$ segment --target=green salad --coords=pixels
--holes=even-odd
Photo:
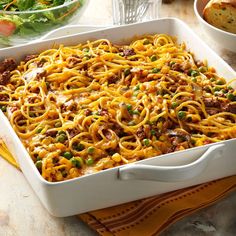
[[[83,4],[85,0],[25,0],[0,0],[0,43],[6,43],[13,36],[17,36],[22,38],[33,37],[37,36],[43,33],[65,24],[72,16]],[[53,9],[45,11],[42,10],[53,8]],[[65,7],[56,7],[63,5]]]

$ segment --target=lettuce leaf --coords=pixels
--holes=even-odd
[[[65,0],[53,0],[53,5],[56,6],[63,5],[65,2]]]
[[[16,2],[16,6],[18,7],[20,11],[24,11],[30,8],[35,4],[35,0],[17,0]]]

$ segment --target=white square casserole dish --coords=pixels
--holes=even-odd
[[[236,174],[236,161],[234,154],[236,151],[236,138],[218,143],[190,149],[147,159],[131,164],[114,168],[62,182],[51,183],[43,179],[39,173],[25,148],[11,127],[9,122],[2,112],[0,112],[0,136],[6,143],[12,153],[16,158],[25,176],[40,199],[43,204],[50,213],[56,216],[63,217],[120,204],[126,202],[143,198],[185,187]],[[156,33],[163,33],[177,36],[179,42],[186,42],[188,48],[195,53],[196,58],[202,60],[206,58],[210,65],[214,66],[219,74],[227,79],[231,79],[236,77],[236,73],[218,56],[193,33],[184,23],[177,19],[171,18],[164,18],[159,20],[131,25],[89,32],[42,42],[0,50],[0,59],[9,57],[13,57],[19,60],[26,54],[33,54],[49,48],[57,44],[72,45],[89,40],[103,38],[107,38],[115,43],[122,43],[124,39],[129,39],[136,35]]]

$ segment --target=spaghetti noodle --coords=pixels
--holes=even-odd
[[[10,69],[6,60],[2,62],[2,68],[0,82],[0,106],[29,153],[36,166],[44,178],[49,181],[60,181],[99,171],[105,169],[159,155],[236,137],[236,92],[231,86],[232,81],[228,83],[206,64],[195,60],[193,56],[186,48],[184,43],[178,44],[175,38],[162,34],[143,36],[126,45],[114,45],[107,38],[67,47],[62,45],[57,49],[49,49],[38,55],[27,56],[18,66]]]

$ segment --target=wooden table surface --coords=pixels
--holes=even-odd
[[[72,236],[76,235],[83,236],[92,236],[97,234],[91,230],[76,217],[58,218],[52,217],[43,207],[27,182],[22,173],[0,158],[0,236],[52,236]],[[236,193],[234,193],[218,203],[180,221],[170,227],[167,231],[162,233],[162,236],[179,235],[215,235],[230,236],[236,235],[236,221],[234,216],[236,211]],[[171,4],[162,5],[161,12],[161,16],[170,16],[178,17],[190,25],[192,29],[200,35],[204,40],[211,47],[227,62],[236,70],[236,54],[223,49],[218,46],[201,31],[193,12],[193,0],[176,0]],[[112,18],[111,1],[107,0],[90,0],[89,5],[84,14],[78,21],[83,24],[89,24],[108,25],[112,23]],[[227,209],[224,213],[224,217],[218,218],[213,223],[209,217],[211,211],[221,216],[222,208]]]

